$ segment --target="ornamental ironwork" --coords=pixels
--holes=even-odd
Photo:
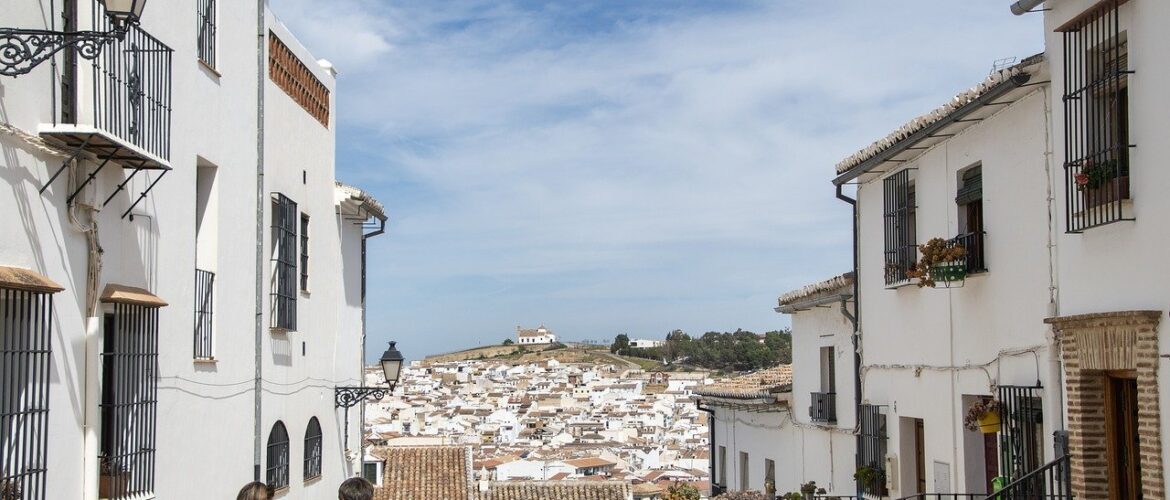
[[[114,33],[89,31],[71,32],[58,32],[46,30],[0,28],[0,75],[13,77],[29,73],[35,67],[51,58],[57,53],[67,48],[75,48],[77,54],[86,59],[93,60],[99,56],[104,45],[118,37]]]

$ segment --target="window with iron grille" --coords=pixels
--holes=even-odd
[[[305,480],[312,479],[321,476],[322,462],[322,432],[317,417],[312,417],[309,422],[305,433],[304,452],[304,467],[303,476]]]
[[[289,438],[283,422],[277,421],[274,425],[268,438],[267,447],[267,458],[266,481],[269,486],[275,489],[283,488],[289,486]]]
[[[296,269],[297,223],[298,217],[297,204],[282,194],[278,193],[272,197],[272,259],[273,265],[271,283],[271,296],[272,300],[271,325],[273,329],[291,331],[297,329],[297,273]]]
[[[1131,220],[1130,214],[1124,213],[1122,201],[1130,197],[1130,180],[1129,149],[1135,146],[1129,142],[1128,107],[1128,75],[1133,73],[1128,66],[1128,48],[1126,32],[1121,29],[1118,9],[1123,0],[1106,0],[1058,29],[1063,35],[1064,66],[1065,154],[1066,217],[1067,232],[1072,233],[1122,220]]]
[[[959,186],[956,196],[956,203],[958,211],[958,220],[959,234],[950,241],[950,245],[962,246],[966,252],[963,261],[967,273],[972,274],[987,271],[984,248],[984,233],[982,187],[982,172],[981,165],[976,165],[959,172]]]
[[[101,355],[101,403],[100,474],[117,486],[106,498],[124,499],[150,494],[154,491],[155,471],[158,360],[158,308],[126,303],[115,303],[113,314],[106,314]]]
[[[306,292],[309,290],[309,272],[308,268],[309,260],[309,223],[310,217],[306,214],[302,213],[300,217],[300,264],[301,268],[300,273],[300,290]]]
[[[915,184],[911,176],[912,169],[905,169],[892,175],[884,180],[884,264],[885,284],[892,285],[907,282],[909,278],[907,273],[917,261]]]
[[[49,379],[53,306],[52,298],[50,294],[0,287],[0,498],[39,500],[46,499],[47,447]]]
[[[216,0],[198,0],[197,4],[198,10],[197,16],[198,20],[198,58],[211,68],[215,68],[216,62]]]
[[[1001,475],[1014,480],[1022,477],[1042,466],[1043,446],[1040,439],[1043,434],[1043,416],[1041,396],[1043,388],[1039,386],[999,386],[998,391],[998,399],[1001,405],[1000,413],[1002,422],[999,435]]]
[[[883,496],[887,494],[885,484],[885,458],[887,447],[887,428],[886,417],[881,406],[864,404],[859,406],[860,420],[860,427],[858,437],[857,465],[859,470],[864,467],[877,471],[877,479],[871,483],[859,485],[863,492],[872,495]]]
[[[215,274],[207,270],[196,269],[195,288],[195,315],[194,358],[199,359],[213,359],[213,321],[214,283]]]

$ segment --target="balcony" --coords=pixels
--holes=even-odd
[[[966,252],[963,262],[967,274],[974,274],[988,271],[985,259],[985,253],[984,240],[985,232],[980,231],[961,234],[952,239],[948,243],[952,246],[962,246]]]
[[[831,392],[813,392],[811,395],[811,404],[809,409],[810,417],[813,422],[834,423],[837,421],[836,412],[835,393]]]
[[[53,97],[53,123],[41,125],[39,135],[47,141],[72,150],[90,152],[102,162],[113,161],[125,168],[138,170],[169,170],[172,82],[172,49],[139,27],[130,26],[123,39],[108,41],[99,54],[91,60],[67,50],[62,57],[61,82],[54,81]],[[78,19],[91,18],[88,28],[107,32],[111,27],[99,2],[92,2],[91,16],[78,13]]]
[[[207,270],[196,269],[195,290],[195,301],[194,310],[195,314],[194,337],[194,355],[195,359],[209,360],[214,359],[213,342],[213,322],[214,282],[215,274]]]

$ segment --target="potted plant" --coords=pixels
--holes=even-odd
[[[779,500],[804,500],[805,496],[799,492],[789,492],[779,497],[778,496]]]
[[[914,264],[907,272],[907,276],[918,279],[918,287],[934,287],[941,282],[947,287],[956,286],[962,286],[966,275],[966,265],[963,259],[966,255],[966,250],[962,245],[952,244],[941,238],[933,238],[925,244],[919,246],[919,250],[922,256],[918,263]]]
[[[102,455],[99,459],[100,468],[99,485],[99,498],[120,498],[126,496],[129,486],[130,472],[117,461]]]
[[[858,468],[853,476],[854,480],[864,487],[869,488],[875,487],[881,477],[881,471],[873,467],[867,466],[862,466]]]
[[[999,401],[992,399],[980,399],[970,406],[964,419],[964,426],[969,430],[982,432],[986,434],[995,433],[999,432],[1001,428],[1001,410],[1002,406]]]
[[[14,481],[8,480],[0,480],[0,500],[22,500],[22,490],[20,484]]]
[[[1113,159],[1098,161],[1091,159],[1086,159],[1076,164],[1081,169],[1074,177],[1077,190],[1081,193],[1086,208],[1090,208],[1130,197],[1128,171],[1126,162]]]

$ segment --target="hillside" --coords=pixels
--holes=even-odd
[[[565,346],[553,345],[546,346],[542,349],[532,346],[505,345],[487,346],[425,357],[422,364],[428,364],[472,360],[497,360],[515,364],[526,363],[534,363],[554,359],[562,363],[583,363],[606,364],[624,369],[641,368],[638,363],[611,354],[604,348],[574,344]]]

